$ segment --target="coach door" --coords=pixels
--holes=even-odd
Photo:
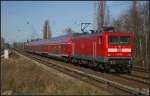
[[[72,43],[72,55],[76,54],[75,53],[75,43]]]
[[[96,58],[96,42],[93,42],[93,60],[97,59]]]
[[[99,50],[98,55],[101,56],[103,55],[103,37],[101,35],[98,39],[98,43],[99,47],[98,45],[98,52]]]

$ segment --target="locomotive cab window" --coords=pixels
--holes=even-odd
[[[108,39],[108,44],[119,44],[119,36],[109,36]]]
[[[100,36],[99,39],[99,44],[102,44],[102,36]]]
[[[128,36],[109,36],[108,39],[108,44],[129,44],[130,42],[130,37]]]
[[[129,44],[130,43],[130,39],[129,36],[120,36],[120,44]]]

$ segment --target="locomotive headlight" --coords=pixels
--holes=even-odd
[[[117,48],[108,48],[108,52],[117,52]]]
[[[113,61],[110,61],[110,64],[113,64]]]
[[[131,66],[130,63],[131,65],[131,61],[129,59],[129,66]]]
[[[131,52],[131,48],[122,48],[122,52]]]

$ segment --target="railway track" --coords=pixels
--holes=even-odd
[[[139,72],[132,71],[132,73],[130,74],[117,74],[117,76],[128,79],[129,80],[131,80],[139,82],[145,84],[149,84],[149,78],[147,77],[149,77],[147,73]]]
[[[131,75],[116,75],[122,78],[124,78],[130,80],[136,81],[140,83],[147,84],[148,86],[149,82],[148,79],[143,79],[135,77]]]
[[[132,70],[145,73],[149,73],[149,70],[145,68],[141,68],[136,66],[132,68],[134,69]]]
[[[88,72],[77,70],[77,69],[66,66],[59,64],[57,63],[59,62],[50,62],[50,61],[47,57],[47,59],[42,57],[29,54],[21,52],[21,54],[22,54],[31,58],[43,64],[43,62],[46,66],[51,67],[55,69],[71,76],[81,80],[84,81],[85,81],[97,87],[109,90],[110,91],[114,94],[124,94],[128,95],[130,94],[134,95],[132,94],[137,95],[148,95],[148,92],[145,92],[145,89],[144,91],[142,90],[137,89],[139,88],[134,88],[127,85],[116,82],[113,81],[99,76],[97,76],[93,74],[88,73]]]
[[[148,73],[144,73],[132,71],[132,74],[128,74],[131,76],[139,78],[146,79],[148,80],[149,78],[149,74]]]
[[[148,70],[148,68],[146,68],[138,66],[134,66],[134,68],[142,70]]]

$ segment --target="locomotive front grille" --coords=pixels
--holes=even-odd
[[[120,59],[112,59],[110,60],[109,60],[111,64],[129,64],[129,61],[131,60],[125,59],[127,60],[122,59],[124,60]]]

